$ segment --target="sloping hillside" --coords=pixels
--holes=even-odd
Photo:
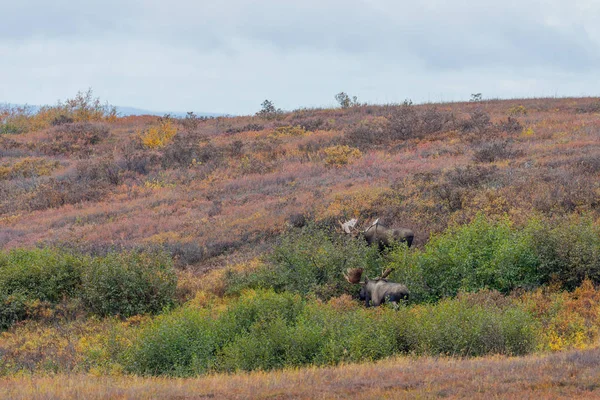
[[[427,105],[352,106],[340,109],[283,111],[264,109],[255,116],[227,118],[118,117],[89,93],[31,115],[20,109],[0,109],[0,246],[0,374],[7,385],[46,385],[49,393],[58,393],[57,380],[22,380],[17,376],[27,373],[118,375],[106,393],[133,397],[158,396],[182,383],[225,387],[221,374],[191,382],[173,379],[209,374],[374,362],[391,357],[405,357],[375,365],[384,371],[376,379],[383,382],[400,373],[410,383],[381,387],[363,383],[373,370],[372,365],[258,375],[258,379],[291,379],[291,385],[264,389],[263,396],[308,395],[294,380],[324,372],[340,383],[322,382],[322,396],[387,396],[402,390],[408,395],[470,396],[479,393],[527,395],[532,389],[550,395],[586,395],[598,388],[590,383],[600,332],[600,103],[598,99],[538,99]],[[338,221],[355,217],[363,225],[377,216],[385,225],[410,227],[416,234],[414,246],[395,245],[384,251],[341,232]],[[388,269],[390,281],[402,283],[409,300],[396,307],[369,308],[369,300],[358,302],[360,286],[343,280],[347,268],[356,268],[373,278]],[[426,357],[473,357],[497,355],[531,357],[523,359],[437,360]],[[70,386],[79,394],[97,390],[98,382],[89,377]],[[482,370],[491,377],[484,385],[455,384],[458,378],[474,379]],[[557,370],[571,362],[578,363],[581,373]],[[139,378],[147,375],[173,378],[155,381]],[[583,351],[546,356],[547,351]],[[424,379],[415,376],[420,367],[428,371]],[[249,395],[234,384],[235,396]],[[213,390],[192,395],[221,395]],[[233,382],[243,382],[248,376],[239,374]]]
[[[147,117],[106,118],[99,121],[55,120],[31,132],[0,135],[0,243],[5,249],[43,244],[72,246],[97,254],[111,248],[164,246],[177,257],[178,265],[200,270],[242,258],[246,259],[269,249],[275,236],[304,217],[333,227],[340,218],[357,217],[362,221],[378,216],[385,224],[411,227],[416,233],[416,246],[422,246],[432,233],[442,232],[451,222],[468,223],[480,209],[488,216],[508,215],[517,225],[537,213],[546,217],[585,212],[600,218],[600,101],[594,98],[490,101],[431,105],[359,106],[342,109],[310,109],[248,117],[203,119],[192,116],[182,119]]]

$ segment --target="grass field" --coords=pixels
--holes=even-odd
[[[600,349],[513,358],[495,357],[468,359],[430,358],[401,358],[360,365],[346,365],[334,368],[316,368],[210,376],[188,379],[178,379],[76,375],[24,376],[0,379],[3,390],[0,397],[14,400],[71,398],[104,399],[336,399],[352,398],[363,399],[394,399],[465,398],[478,399],[501,398],[571,399],[578,398],[600,398]]]

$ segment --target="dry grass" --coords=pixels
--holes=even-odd
[[[342,366],[337,368],[314,368],[229,375],[216,375],[190,379],[147,378],[123,376],[60,375],[50,376],[24,376],[0,379],[1,392],[0,397],[14,399],[50,399],[75,398],[98,399],[202,399],[206,398],[225,399],[269,398],[274,399],[337,399],[354,398],[367,399],[462,398],[477,399],[500,398],[526,398],[547,399],[600,398],[600,350],[595,349],[516,358],[493,357],[465,360],[441,358],[398,358],[371,364]]]

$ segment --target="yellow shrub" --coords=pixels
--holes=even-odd
[[[11,174],[12,168],[9,166],[2,165],[1,167],[0,165],[0,179],[7,179],[9,178]]]
[[[587,347],[596,335],[589,327],[586,327],[586,321],[582,316],[576,313],[571,313],[566,310],[561,310],[551,321],[544,334],[548,349],[554,351],[565,350],[571,348],[576,348],[581,349]]]
[[[149,243],[162,244],[181,241],[181,237],[180,233],[172,231],[163,231],[165,232],[160,232],[149,237],[144,239],[143,241]],[[146,182],[146,186],[148,186],[148,182]]]
[[[525,294],[522,298],[526,308],[530,310],[543,325],[542,338],[540,345],[541,349],[556,351],[573,348],[582,349],[596,345],[600,336],[600,291],[594,287],[591,281],[585,280],[580,287],[573,292],[551,292],[539,290]]]
[[[341,167],[339,166],[345,165],[356,159],[360,158],[362,154],[359,149],[355,148],[345,145],[336,145],[324,149],[325,156],[325,163],[330,166]]]
[[[510,108],[508,112],[508,114],[512,116],[521,115],[527,115],[527,110],[524,106],[520,105],[519,106],[515,106]]]
[[[275,129],[273,136],[277,137],[282,136],[302,136],[307,134],[306,130],[300,126],[283,126]]]
[[[526,128],[525,128],[522,133],[525,136],[532,136],[534,134],[534,130],[530,127]]]
[[[0,179],[10,179],[18,177],[24,177],[26,178],[38,176],[46,176],[51,174],[53,170],[57,168],[60,165],[58,161],[51,161],[41,158],[31,158],[27,157],[11,165],[9,164],[0,165]]]
[[[118,113],[116,107],[101,103],[99,98],[94,98],[92,88],[84,92],[79,91],[75,97],[51,106],[43,106],[34,112],[32,108],[27,106],[6,108],[0,111],[0,120],[7,123],[6,129],[10,129],[10,133],[20,133],[34,131],[38,131],[50,127],[62,118],[71,122],[105,121],[112,122],[116,121]]]
[[[143,145],[148,148],[153,149],[161,148],[170,142],[177,133],[177,129],[169,118],[163,118],[165,119],[160,119],[157,125],[152,126],[140,134],[141,140]]]
[[[385,193],[385,188],[378,188],[367,186],[361,188],[355,187],[350,191],[337,192],[323,211],[318,212],[319,218],[325,218],[336,217],[340,215],[345,215],[355,217],[359,217],[364,211],[373,207],[375,202]]]
[[[158,178],[150,179],[144,182],[144,186],[147,188],[152,189],[173,188],[176,187],[176,183],[169,183],[164,180],[165,179],[160,177]]]

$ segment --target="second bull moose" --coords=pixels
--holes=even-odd
[[[408,288],[402,284],[387,281],[387,277],[393,270],[388,268],[380,277],[373,279],[369,279],[366,275],[364,282],[360,281],[363,270],[362,268],[356,268],[354,269],[348,269],[344,276],[348,282],[362,285],[359,296],[361,300],[365,300],[365,306],[370,307],[371,305],[376,307],[386,302],[388,302],[397,307],[399,302],[409,300],[409,295]]]
[[[357,236],[362,235],[368,244],[377,244],[381,250],[395,242],[406,242],[409,248],[411,246],[414,238],[414,233],[411,229],[405,228],[388,228],[380,224],[378,218],[367,228],[361,231],[356,227],[358,220],[356,219],[352,219],[343,223],[339,222],[344,232],[348,234],[353,234]]]

